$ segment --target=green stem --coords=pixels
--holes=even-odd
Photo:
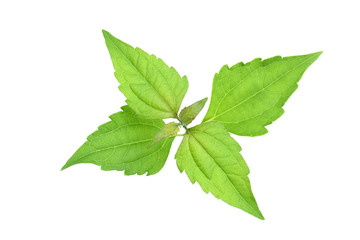
[[[180,123],[182,127],[186,130],[187,133],[188,131],[188,129],[186,125],[182,122],[178,116],[176,116],[176,118]]]

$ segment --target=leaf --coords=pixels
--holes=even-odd
[[[182,110],[179,115],[179,120],[185,125],[187,125],[191,123],[203,108],[208,98],[205,98],[201,100],[196,102],[189,106],[184,108]]]
[[[300,79],[307,68],[320,56],[322,52],[318,52],[300,56],[284,57],[277,56],[263,61],[259,58],[245,64],[241,62],[229,68],[226,64],[214,78],[211,101],[209,108],[203,122],[216,121],[224,124],[228,131],[238,135],[247,136],[257,136],[267,133],[265,126],[270,124],[284,113],[282,107],[297,87],[297,83]]]
[[[146,120],[135,117],[135,113],[126,105],[121,112],[116,113],[110,116],[111,121],[100,126],[97,131],[88,136],[87,140],[75,153],[67,162],[63,167],[62,170],[79,163],[92,163],[101,167],[102,170],[125,170],[125,175],[139,174],[140,175],[146,172],[150,175],[154,174],[160,171],[164,165],[169,153],[172,142],[175,138],[169,138],[150,149],[146,148],[152,138],[164,125],[163,120]]]
[[[189,129],[185,135],[183,140],[176,154],[177,165],[181,173],[185,170],[187,175],[192,183],[198,182],[201,187],[206,193],[210,192],[216,197],[235,207],[239,208],[261,219],[264,219],[259,209],[250,187],[250,182],[248,178],[249,170],[245,161],[239,152],[241,148],[237,142],[231,137],[222,124],[215,122],[207,122]]]
[[[156,133],[156,134],[152,139],[148,145],[148,149],[149,148],[155,145],[165,139],[176,135],[178,133],[179,129],[179,123],[174,122],[170,122],[162,127],[160,131]]]
[[[181,77],[172,66],[170,69],[162,60],[153,55],[148,54],[139,48],[134,48],[111,35],[111,34],[104,30],[103,31],[104,38],[112,60],[115,71],[115,75],[120,84],[119,89],[123,92],[127,99],[126,101],[131,108],[141,117],[151,119],[155,119],[176,118],[179,108],[188,88],[188,81],[186,76]]]

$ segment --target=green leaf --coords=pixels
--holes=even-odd
[[[222,123],[226,126],[227,130],[235,134],[245,136],[257,136],[267,133],[265,126],[270,124],[284,113],[282,107],[297,87],[297,83],[300,79],[307,68],[320,56],[322,52],[318,52],[310,54],[298,56],[284,57],[277,56],[263,61],[259,58],[245,64],[241,62],[229,68],[226,64],[214,78],[211,101],[209,108],[203,122],[216,121]]]
[[[210,192],[216,197],[235,207],[239,208],[261,219],[264,219],[259,209],[251,190],[250,183],[248,178],[249,170],[243,158],[239,152],[241,148],[237,142],[231,137],[222,124],[215,122],[207,122],[189,129],[185,135],[183,140],[176,154],[177,165],[181,173],[185,170],[187,175],[192,183],[198,182],[201,187],[206,193]]]
[[[79,163],[92,163],[101,167],[102,170],[125,170],[125,175],[139,174],[140,175],[146,172],[150,175],[154,174],[160,171],[164,165],[169,153],[174,138],[169,138],[149,150],[147,146],[153,137],[164,125],[163,120],[146,120],[135,117],[135,113],[126,105],[121,112],[116,113],[110,116],[111,121],[100,126],[97,131],[88,136],[87,140],[75,153],[67,162],[63,167],[62,170]]]
[[[103,31],[104,38],[112,60],[115,71],[115,75],[120,84],[119,89],[123,92],[127,99],[126,101],[131,108],[141,117],[149,119],[155,119],[176,118],[178,112],[183,98],[188,88],[188,81],[186,76],[181,77],[173,67],[169,68],[161,59],[153,55],[148,54],[139,48],[134,48],[111,35],[111,34],[104,30]]]
[[[208,98],[205,98],[201,100],[196,102],[189,106],[184,108],[182,110],[179,115],[179,120],[185,125],[187,125],[191,123],[203,108]]]
[[[156,133],[156,134],[151,141],[148,146],[148,148],[149,148],[155,145],[165,139],[171,137],[175,136],[178,133],[179,129],[179,123],[174,122],[170,122],[162,127],[160,131]]]

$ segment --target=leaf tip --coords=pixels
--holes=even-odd
[[[69,166],[70,165],[66,164],[59,170],[62,171],[68,168]]]
[[[324,52],[322,51],[317,51],[319,52],[315,52],[312,54],[318,57]]]
[[[69,159],[65,164],[60,170],[61,171],[62,171],[78,163],[71,161],[73,159]]]
[[[245,211],[248,213],[257,218],[261,220],[265,220],[264,216],[263,215],[258,207],[252,209],[254,210],[250,212],[249,211]]]
[[[107,31],[103,29],[102,28],[102,32],[104,36],[111,34]]]
[[[316,61],[323,52],[324,51],[318,51],[316,52],[314,52],[307,55],[315,60],[312,61]]]

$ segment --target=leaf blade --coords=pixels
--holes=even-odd
[[[170,122],[170,123],[165,124],[155,135],[150,142],[147,147],[149,148],[157,144],[163,140],[167,138],[175,136],[178,133],[179,129],[179,123],[174,122]]]
[[[125,175],[137,174],[141,175],[147,172],[149,176],[160,171],[165,164],[172,142],[175,138],[168,138],[161,144],[151,149],[147,149],[147,145],[151,140],[154,134],[162,128],[165,123],[161,120],[147,120],[136,118],[134,112],[128,106],[124,106],[123,111],[110,115],[111,121],[100,126],[97,131],[88,136],[87,140],[73,155],[62,168],[62,170],[79,163],[91,163],[100,166],[102,170],[112,170],[125,171]]]
[[[203,108],[208,98],[204,98],[204,99],[198,101],[189,106],[182,109],[179,115],[179,119],[183,124],[187,125],[191,123],[193,121]]]
[[[235,134],[245,136],[258,136],[267,133],[267,129],[265,127],[281,116],[284,111],[282,107],[297,87],[297,83],[301,78],[306,69],[320,56],[322,52],[317,52],[311,54],[296,56],[282,58],[278,56],[262,61],[257,59],[245,64],[241,62],[235,65],[230,68],[225,65],[214,78],[211,102],[207,114],[202,122],[215,121],[223,123],[229,131]]]
[[[222,124],[215,122],[207,122],[190,129],[185,136],[176,154],[177,165],[181,173],[184,170],[192,183],[198,182],[201,187],[206,193],[211,192],[214,196],[235,207],[239,208],[252,215],[260,219],[264,219],[258,206],[251,190],[250,182],[248,178],[249,170],[246,163],[239,152],[241,148],[238,144],[228,133]]]
[[[139,48],[134,48],[111,35],[108,31],[103,30],[104,38],[112,60],[115,71],[115,75],[120,84],[119,89],[123,92],[127,99],[126,101],[131,108],[140,116],[144,118],[153,119],[175,118],[180,107],[182,100],[186,93],[188,86],[187,76],[181,77],[172,66],[170,68],[159,58],[148,54]]]

